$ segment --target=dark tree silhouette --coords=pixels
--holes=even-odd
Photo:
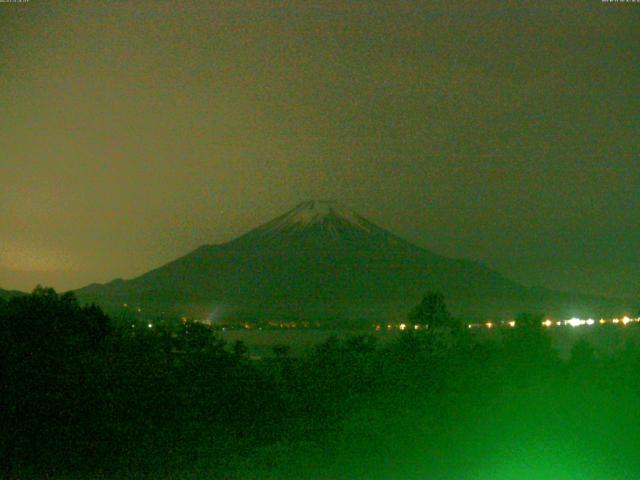
[[[61,345],[72,346],[77,349],[82,349],[86,347],[95,348],[112,330],[109,317],[96,305],[80,306],[72,292],[58,294],[51,288],[45,288],[38,285],[30,295],[15,297],[8,301],[0,313],[1,319],[2,338],[9,339],[14,345],[25,345],[32,349],[58,349]]]
[[[415,324],[417,323],[426,325],[430,328],[443,327],[454,327],[456,325],[446,306],[444,295],[438,292],[430,292],[425,295],[420,303],[412,309],[408,317],[409,322]]]
[[[325,478],[343,478],[349,465],[378,474],[380,453],[387,451],[414,468],[416,458],[435,459],[454,469],[464,454],[481,464],[490,455],[504,455],[490,443],[506,434],[515,442],[539,438],[576,438],[608,447],[613,440],[627,458],[633,458],[638,421],[633,408],[639,390],[640,351],[634,342],[616,354],[595,351],[589,344],[577,342],[568,361],[563,361],[552,347],[549,329],[541,326],[542,316],[518,315],[519,328],[505,328],[491,338],[455,331],[441,294],[427,294],[410,318],[434,328],[406,331],[385,343],[368,336],[331,337],[308,353],[289,352],[289,345],[273,345],[273,357],[249,362],[242,341],[226,347],[210,326],[177,320],[149,327],[137,319],[113,325],[97,306],[80,306],[73,296],[40,287],[27,296],[0,303],[0,478],[200,478],[205,471],[207,478],[317,478],[317,467]],[[339,457],[347,447],[348,466],[318,460]],[[466,466],[450,472],[449,478],[463,478]],[[464,450],[447,453],[458,437]],[[627,408],[603,409],[601,405],[631,405]],[[415,442],[414,438],[425,438],[430,447]],[[298,459],[301,470],[289,474]],[[638,468],[632,464],[629,479]]]
[[[225,345],[224,341],[216,336],[211,328],[207,325],[199,322],[189,321],[182,325],[177,337],[177,349],[187,351],[197,351],[221,354]]]
[[[516,325],[520,328],[529,328],[527,329],[536,328],[542,328],[542,323],[544,319],[545,315],[541,313],[533,314],[524,312],[517,315],[515,319]]]
[[[243,359],[247,357],[248,355],[248,348],[244,342],[240,340],[238,340],[233,343],[233,347],[232,347],[234,355],[238,358]]]
[[[288,356],[290,352],[290,346],[287,345],[277,344],[272,347],[272,350],[275,356],[280,359],[284,358]]]

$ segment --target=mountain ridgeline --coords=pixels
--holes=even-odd
[[[14,297],[22,296],[26,294],[24,293],[19,291],[11,290],[5,290],[0,288],[0,300],[8,300]]]
[[[470,319],[509,318],[523,311],[540,311],[560,317],[619,314],[627,305],[617,300],[525,287],[476,262],[444,257],[410,243],[365,219],[350,209],[330,201],[307,201],[288,212],[234,240],[216,245],[206,245],[161,267],[130,280],[115,280],[106,284],[92,284],[75,292],[82,301],[98,303],[113,313],[124,304],[142,308],[147,312],[186,315],[213,321],[291,319],[323,320],[336,319],[352,322],[389,321],[403,319],[426,291],[435,290],[443,292],[453,313]]]

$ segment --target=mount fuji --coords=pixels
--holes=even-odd
[[[426,291],[437,290],[444,294],[453,313],[470,319],[507,318],[524,311],[542,312],[559,316],[590,315],[594,316],[620,312],[621,302],[604,298],[556,292],[547,289],[524,287],[478,262],[447,258],[415,245],[372,223],[350,209],[332,201],[313,200],[302,203],[286,213],[232,241],[215,245],[205,245],[167,264],[131,280],[115,280],[106,284],[92,284],[75,292],[82,301],[98,303],[112,312],[126,303],[152,313],[163,312],[221,321],[237,319],[337,319],[354,322],[403,319]]]

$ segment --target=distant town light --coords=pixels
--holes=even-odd
[[[542,322],[542,325],[548,328],[549,327],[554,323],[551,320],[547,319],[546,320]]]
[[[405,330],[406,328],[406,324],[402,323],[399,326],[400,330]]]
[[[589,326],[594,324],[596,322],[592,319],[588,319],[586,322],[587,326],[588,324]]]
[[[600,324],[602,325],[606,323],[606,320],[604,319],[600,319],[599,321],[599,325]]]
[[[625,326],[626,325],[632,321],[629,317],[626,316],[622,318],[622,322]]]
[[[517,323],[513,320],[507,322],[509,326],[510,327],[514,328],[516,324]]]
[[[148,328],[152,328],[153,326],[150,322],[148,325]]]
[[[491,329],[493,327],[493,323],[489,321],[490,322],[486,322],[485,325],[488,329]]]
[[[577,327],[585,324],[585,321],[577,318],[573,318],[571,319],[566,321],[565,324],[566,326],[567,324],[570,325],[572,327]]]

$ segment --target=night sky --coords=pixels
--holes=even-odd
[[[0,2],[0,288],[30,290],[38,282],[63,290],[120,277],[130,278],[184,254],[202,244],[224,242],[310,198],[334,199],[409,240],[443,255],[476,259],[527,285],[640,298],[640,17],[640,3],[502,1],[364,2],[45,1],[33,0],[20,4]]]

